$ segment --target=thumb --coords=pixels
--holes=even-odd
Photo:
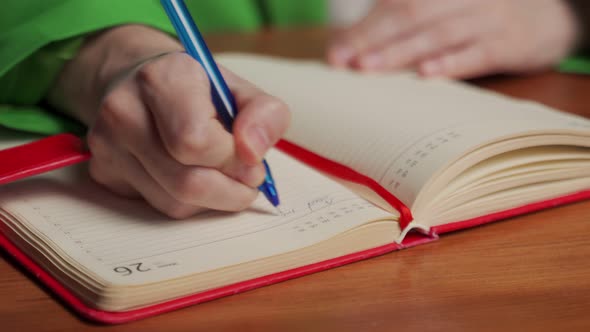
[[[242,105],[234,123],[233,129],[236,149],[239,158],[248,165],[255,165],[260,163],[269,149],[276,144],[286,131],[290,122],[290,114],[286,105],[277,98],[261,92],[253,96]]]

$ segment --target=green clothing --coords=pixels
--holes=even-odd
[[[159,4],[159,0],[3,0],[0,15],[0,126],[45,134],[50,134],[67,131],[79,132],[83,130],[78,123],[47,110],[42,100],[65,62],[75,56],[85,34],[105,28],[122,24],[135,23],[147,25],[171,33],[173,30]],[[201,30],[207,32],[223,30],[230,31],[255,30],[266,24],[278,25],[317,24],[325,21],[327,14],[326,0],[187,0],[187,4]],[[575,58],[562,63],[561,70],[590,73],[590,61],[586,58]]]
[[[158,0],[3,0],[0,16],[0,126],[47,134],[66,131],[79,131],[79,125],[54,113],[47,112],[42,104],[43,98],[65,62],[75,55],[84,34],[113,26],[130,23],[144,24],[170,33],[174,32]],[[325,0],[187,0],[187,4],[201,30],[205,32],[218,31],[240,31],[255,30],[267,24],[282,26],[301,24],[317,24],[325,21],[327,11]]]
[[[563,72],[568,73],[581,74],[590,75],[590,57],[586,56],[574,56],[562,61],[558,69]]]

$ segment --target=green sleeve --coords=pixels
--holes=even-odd
[[[577,55],[565,59],[558,67],[560,71],[569,73],[590,74],[590,1],[586,0],[566,0],[572,10],[572,12],[576,18],[579,31],[578,50]]]
[[[576,56],[570,57],[561,62],[559,66],[559,70],[566,73],[570,73],[590,75],[590,56],[580,55]]]
[[[62,132],[82,132],[82,128],[76,122],[59,115],[47,112],[37,105],[57,75],[64,62],[72,58],[83,41],[83,37],[74,37],[61,41],[52,43],[39,50],[15,66],[0,78],[0,126],[20,130],[44,134],[52,134]]]
[[[128,23],[136,23],[150,26],[172,33],[172,28],[161,9],[157,0],[32,0],[28,1],[16,0],[3,0],[3,9],[0,13],[0,45],[5,45],[10,47],[0,47],[0,124],[11,128],[39,132],[48,134],[61,131],[72,131],[74,121],[65,121],[45,112],[39,105],[64,63],[74,55],[82,41],[79,36],[108,27]]]
[[[108,27],[128,23],[139,23],[172,32],[172,28],[161,9],[157,0],[83,0],[34,0],[30,1],[14,0],[4,0],[3,8],[7,6],[9,10],[3,10],[0,16],[0,45],[9,45],[10,47],[0,48],[0,76],[4,75],[10,69],[41,48],[55,41],[63,40]],[[10,19],[12,12],[21,19],[17,23]]]
[[[67,131],[80,131],[80,126],[62,116],[47,111],[42,102],[65,62],[74,57],[83,40],[83,35],[102,29],[123,24],[144,24],[173,34],[173,30],[158,0],[3,0],[0,16],[0,78],[0,126],[46,134]],[[201,30],[205,32],[225,30],[230,31],[254,30],[266,24],[285,25],[319,23],[326,18],[325,1],[321,0],[187,0],[187,4]]]
[[[323,24],[326,22],[328,15],[328,10],[327,1],[317,0],[298,0],[294,1],[276,0],[265,0],[263,4],[266,16],[265,18],[268,24],[279,26],[306,25],[318,25]]]

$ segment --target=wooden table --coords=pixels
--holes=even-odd
[[[65,308],[47,291],[27,277],[25,273],[4,254],[0,260],[0,331],[82,331],[100,329],[115,331],[201,331],[442,331],[590,331],[590,202],[583,202],[448,235],[436,242],[309,276],[192,307],[130,324],[106,327],[84,322]],[[570,112],[590,116],[590,78],[549,72],[521,78],[495,77],[473,82],[510,95],[536,100]],[[320,58],[329,35],[327,30],[271,31],[248,35],[209,36],[213,50],[253,52],[301,58]]]

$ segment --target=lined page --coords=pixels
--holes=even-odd
[[[81,168],[73,168],[19,182],[2,188],[0,195],[0,205],[5,211],[21,220],[34,234],[56,247],[84,272],[112,284],[131,285],[157,281],[220,268],[295,250],[324,240],[373,220],[394,219],[392,215],[376,207],[345,188],[279,152],[273,151],[267,156],[276,180],[282,203],[278,211],[267,202],[261,194],[250,210],[240,213],[209,212],[183,221],[171,220],[149,208],[144,202],[118,198],[92,183]],[[391,234],[392,243],[400,233]]]
[[[445,165],[469,151],[487,142],[510,135],[530,134],[541,131],[559,133],[580,133],[590,139],[590,120],[556,112],[537,104],[515,100],[459,83],[442,80],[423,80],[410,73],[370,75],[332,69],[317,62],[300,62],[242,55],[226,55],[218,57],[224,65],[287,102],[293,114],[292,125],[287,135],[289,140],[321,155],[348,166],[376,180],[408,206],[412,206],[419,192],[430,178]]]

